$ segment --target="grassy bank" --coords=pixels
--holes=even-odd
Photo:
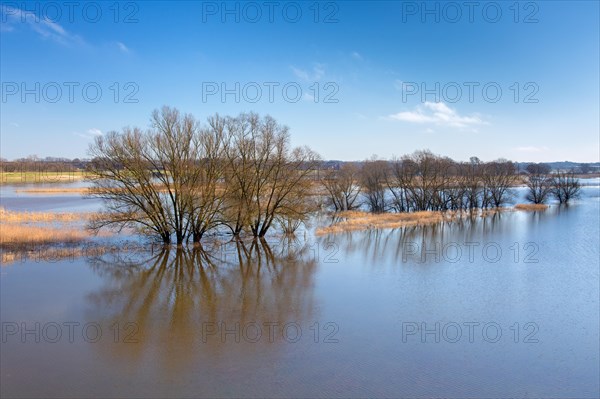
[[[89,236],[83,229],[69,228],[58,228],[46,226],[18,225],[10,225],[2,223],[0,226],[2,233],[0,239],[0,248],[8,247],[13,248],[21,245],[34,244],[70,244],[80,242],[84,240]]]
[[[32,171],[0,172],[0,184],[10,184],[33,183],[68,183],[82,180],[85,176],[85,172],[81,170],[82,171],[71,171],[67,172],[63,171]]]
[[[48,212],[22,212],[10,211],[0,207],[0,223],[4,224],[25,223],[39,223],[62,222],[85,222],[94,214],[90,213]]]
[[[316,235],[334,234],[343,232],[374,229],[386,229],[410,226],[426,225],[435,224],[446,220],[450,220],[457,217],[457,213],[446,212],[428,211],[404,213],[380,213],[376,214],[372,213],[357,211],[344,211],[337,214],[339,221],[330,226],[316,228]]]
[[[545,210],[549,208],[549,206],[545,204],[518,204],[513,207],[518,210],[529,211],[541,211]]]
[[[389,229],[413,226],[431,225],[443,222],[454,221],[463,218],[476,216],[477,217],[485,217],[500,212],[517,210],[526,211],[543,211],[550,207],[544,204],[518,204],[511,208],[478,209],[471,211],[429,211],[394,213],[373,213],[358,211],[347,211],[336,213],[335,216],[338,219],[332,225],[324,227],[319,227],[315,230],[316,235],[336,234],[337,233],[375,229]]]
[[[44,245],[65,244],[72,244],[82,242],[91,235],[84,229],[84,225],[92,214],[88,213],[65,213],[43,212],[18,212],[10,211],[0,208],[0,248],[15,249],[32,244]]]
[[[91,189],[86,187],[59,187],[61,188],[53,187],[38,187],[34,188],[27,188],[19,189],[15,190],[16,192],[30,194],[58,195],[63,194],[76,194],[85,195],[91,193]]]

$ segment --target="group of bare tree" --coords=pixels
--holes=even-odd
[[[581,187],[574,171],[561,171],[553,173],[547,164],[528,164],[526,176],[518,175],[515,163],[503,159],[484,163],[474,156],[467,162],[457,162],[449,158],[436,155],[427,150],[422,150],[390,161],[372,158],[359,165],[347,163],[342,165],[338,170],[327,170],[321,174],[321,185],[324,189],[328,204],[336,211],[352,210],[365,206],[373,213],[423,211],[470,210],[502,207],[513,195],[512,188],[524,181],[528,188],[526,196],[527,200],[536,204],[545,202],[550,196],[554,196],[562,205],[579,196]]]
[[[502,206],[511,196],[510,188],[517,182],[516,168],[512,162],[501,160],[485,163],[476,158],[471,158],[470,162],[457,162],[447,157],[441,157],[426,150],[389,161],[373,158],[364,162],[360,168],[347,163],[337,171],[331,171],[323,174],[322,184],[327,194],[329,203],[333,204],[334,210],[348,210],[357,209],[364,203],[371,212],[403,212],[433,210],[439,211],[497,207]],[[363,194],[364,202],[359,199],[359,192]]]
[[[128,128],[97,137],[90,149],[91,160],[87,166],[91,183],[90,195],[104,200],[107,208],[92,220],[90,227],[97,230],[106,226],[119,228],[132,227],[160,238],[165,243],[175,242],[179,245],[189,241],[198,243],[206,232],[223,227],[236,237],[244,233],[263,238],[275,225],[287,233],[294,232],[324,201],[335,211],[353,210],[364,206],[372,212],[395,212],[469,210],[501,207],[512,197],[512,188],[522,181],[514,163],[503,159],[484,163],[474,156],[467,162],[458,162],[425,150],[390,160],[372,158],[362,163],[343,163],[340,167],[321,170],[319,156],[307,147],[291,148],[288,129],[269,116],[263,117],[252,113],[231,117],[211,116],[203,125],[190,115],[184,115],[168,106],[153,112],[150,129]],[[572,172],[551,173],[547,165],[533,164],[527,169],[528,201],[542,204],[551,194],[564,204],[579,194],[580,185]]]
[[[554,196],[558,200],[560,204],[568,204],[573,198],[577,198],[580,194],[581,189],[581,185],[576,177],[574,171],[561,171],[551,174],[551,168],[546,164],[541,163],[539,164],[531,164],[527,166],[528,177],[527,178],[527,192],[526,199],[535,204],[542,204],[546,202],[550,196]]]
[[[173,236],[178,246],[190,240],[197,244],[207,231],[224,225],[234,236],[246,232],[262,238],[272,226],[279,223],[286,229],[295,229],[315,208],[316,204],[311,194],[310,181],[317,165],[318,156],[308,148],[291,148],[288,129],[269,116],[261,117],[255,114],[241,114],[236,117],[212,116],[202,126],[192,115],[183,115],[175,109],[165,107],[152,113],[150,129],[129,128],[98,137],[89,149],[93,160],[88,167],[92,184],[90,195],[104,200],[107,209],[94,218],[90,227],[96,230],[106,226],[136,228],[158,237],[165,243],[172,243]]]
[[[344,163],[338,170],[334,169],[327,169],[321,173],[320,181],[325,192],[325,197],[335,211],[344,211],[356,209],[360,206],[359,202],[360,188],[357,183],[360,175],[360,168],[352,163]]]

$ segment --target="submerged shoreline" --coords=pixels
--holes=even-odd
[[[415,226],[423,226],[437,224],[443,222],[454,222],[465,218],[486,217],[500,212],[523,211],[542,211],[548,209],[550,205],[542,204],[517,204],[512,207],[502,207],[486,209],[477,208],[472,210],[450,211],[425,211],[390,213],[373,213],[361,211],[343,211],[332,215],[339,219],[328,226],[318,227],[314,233],[317,235],[335,234],[345,232],[370,230],[373,229],[390,229]]]

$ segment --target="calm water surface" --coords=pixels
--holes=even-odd
[[[52,189],[89,187],[89,184],[82,181],[69,183],[27,184],[6,184],[0,185],[0,206],[12,211],[35,211],[39,212],[44,211],[69,212],[87,212],[96,211],[101,208],[101,201],[97,199],[83,198],[79,193],[70,193],[66,192],[49,195],[43,193],[35,194],[28,193],[24,190],[33,189],[48,188]]]
[[[0,268],[2,336],[0,370],[2,397],[417,397],[599,397],[599,284],[600,201],[597,186],[588,186],[582,198],[567,209],[554,206],[542,213],[508,212],[451,225],[313,237],[311,233],[293,240],[270,239],[268,243],[208,245],[204,251],[143,251],[69,258],[54,262],[18,261]]]

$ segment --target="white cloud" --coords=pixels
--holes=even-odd
[[[489,124],[476,114],[468,116],[459,115],[456,110],[452,109],[442,102],[426,102],[421,106],[417,106],[413,111],[405,111],[390,115],[388,118],[411,123],[423,124],[427,123],[442,126],[458,128],[464,128]]]
[[[359,53],[355,51],[353,52],[352,52],[351,56],[355,59],[359,61],[362,61],[363,59],[362,55]]]
[[[98,136],[102,136],[103,134],[101,130],[96,128],[92,128],[87,130],[87,132],[83,133],[73,133],[76,135],[82,138],[87,139],[93,139]]]
[[[520,152],[533,153],[537,153],[547,151],[549,150],[549,148],[544,146],[540,147],[532,146],[524,146],[520,147],[516,147],[515,150]]]
[[[104,135],[100,129],[92,128],[93,129],[89,129],[87,132],[89,135],[98,136]]]
[[[404,82],[402,80],[396,79],[394,82],[394,87],[398,90],[403,91],[404,89]]]
[[[293,73],[300,79],[306,82],[312,82],[319,81],[325,74],[324,66],[316,62],[313,66],[312,70],[308,70],[302,69],[292,66],[291,67]]]
[[[116,42],[116,44],[119,50],[124,53],[126,54],[130,53],[130,50],[124,43],[120,42]]]
[[[313,69],[315,80],[318,80],[325,75],[324,65],[318,63],[313,66]]]
[[[19,124],[15,122],[11,122],[10,125],[14,127],[17,127],[17,129],[20,125]]]
[[[313,95],[305,92],[304,94],[303,92],[302,98],[304,101],[311,102],[315,102],[315,99]]]
[[[84,44],[83,40],[80,36],[69,33],[59,24],[45,17],[38,17],[35,13],[28,11],[24,11],[19,8],[2,5],[0,8],[3,22],[2,31],[11,31],[15,30],[15,25],[20,23],[30,27],[34,31],[44,40],[51,40],[57,43],[65,45],[72,44]]]
[[[309,77],[308,72],[304,71],[306,70],[299,69],[293,66],[291,66],[291,68],[294,74],[299,78],[303,80],[309,80]]]

